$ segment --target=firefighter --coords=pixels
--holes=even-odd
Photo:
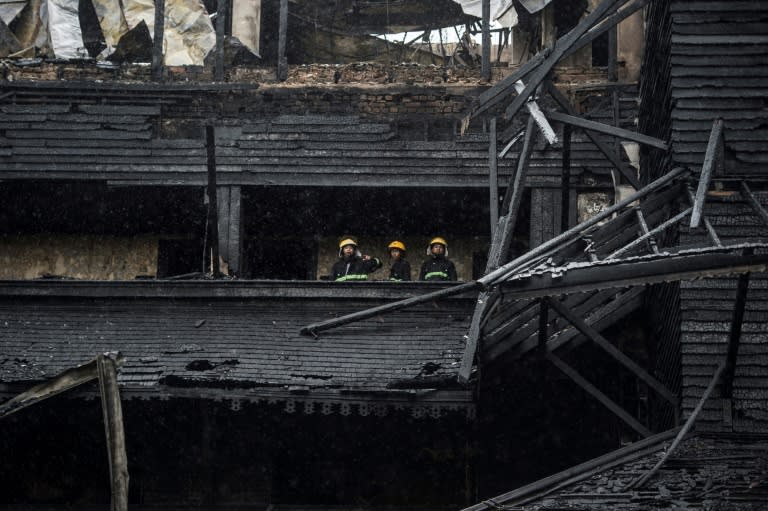
[[[422,264],[419,276],[419,280],[436,281],[457,281],[457,275],[454,263],[448,259],[447,241],[440,237],[435,237],[430,242],[427,249],[428,258]]]
[[[411,267],[409,262],[405,258],[406,252],[406,248],[403,242],[396,240],[388,245],[389,254],[392,262],[390,270],[390,281],[411,281]]]
[[[341,240],[339,244],[339,260],[332,265],[331,274],[331,280],[338,282],[367,280],[369,274],[382,267],[382,262],[377,258],[373,258],[368,255],[362,255],[355,239],[348,237]]]

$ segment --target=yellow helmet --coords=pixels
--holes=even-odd
[[[352,245],[356,247],[357,247],[357,242],[352,238],[343,238],[339,243],[339,249],[340,249],[347,245]]]
[[[442,244],[446,249],[447,247],[447,243],[444,238],[440,237],[435,237],[430,241],[429,245],[430,247],[434,244]]]
[[[406,247],[403,242],[399,241],[400,240],[396,240],[391,242],[388,246],[388,250],[394,249],[398,249],[404,252],[406,251]]]

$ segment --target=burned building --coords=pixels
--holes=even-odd
[[[125,507],[137,509],[376,508],[446,509],[530,506],[670,505],[674,501],[764,504],[766,351],[762,285],[768,224],[762,180],[766,9],[761,2],[692,2],[661,0],[435,2],[271,1],[119,3],[50,1],[1,3],[4,50],[0,99],[0,394],[0,477],[10,489],[0,500],[7,509]],[[434,235],[446,238],[460,282],[388,282],[386,244],[401,240],[415,269]],[[386,263],[365,282],[330,282],[328,276],[343,237]],[[730,477],[731,465],[710,470],[706,461],[743,461],[743,480]],[[661,458],[664,445],[696,429]],[[457,42],[442,41],[445,26],[457,34]]]

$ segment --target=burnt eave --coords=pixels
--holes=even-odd
[[[402,299],[413,295],[451,287],[451,284],[432,282],[405,282],[373,281],[340,283],[321,281],[241,280],[167,280],[155,279],[124,281],[94,281],[41,279],[43,280],[0,280],[0,297],[70,297],[93,298],[252,298],[278,299],[283,298],[308,299],[326,298],[337,299]],[[463,299],[473,299],[468,294]]]

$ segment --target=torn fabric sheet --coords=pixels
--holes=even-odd
[[[28,3],[28,0],[0,0],[0,19],[7,25],[11,23],[21,12]]]
[[[129,28],[124,15],[120,4],[120,0],[92,0],[93,6],[97,15],[99,22],[107,47],[104,51],[104,55],[111,54],[122,36],[128,32]]]
[[[215,31],[205,8],[200,0],[167,0],[165,4],[165,19],[163,49],[165,64],[174,66],[185,65],[203,65],[205,57],[215,46]],[[152,37],[154,38],[154,2],[150,0],[124,0],[124,14],[129,27],[133,28],[142,21],[146,23]]]
[[[517,25],[518,21],[518,16],[513,4],[512,0],[490,0],[490,5],[491,21],[495,22],[504,27],[512,27]],[[464,13],[475,17],[482,18],[482,0],[453,0],[457,3],[460,4]]]
[[[550,0],[519,0],[522,5],[529,13],[534,14],[542,9],[552,1]]]
[[[79,18],[78,0],[47,0],[48,27],[53,53],[56,58],[69,59],[88,57],[83,41]]]

